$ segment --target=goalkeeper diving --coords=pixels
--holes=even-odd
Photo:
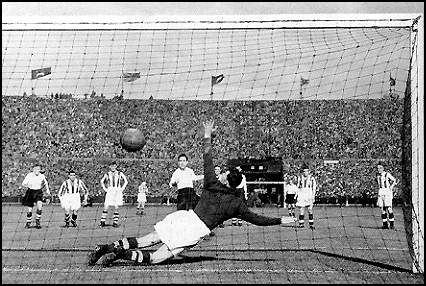
[[[270,226],[290,223],[294,223],[293,218],[286,216],[280,217],[269,217],[257,214],[251,211],[244,200],[240,197],[237,188],[242,180],[242,175],[238,169],[230,168],[220,180],[215,176],[212,154],[212,133],[216,131],[213,119],[203,123],[204,129],[204,151],[203,155],[204,163],[204,181],[203,192],[194,210],[179,210],[168,215],[154,226],[154,231],[143,237],[127,237],[109,244],[98,245],[88,256],[88,265],[94,265],[103,256],[102,265],[109,266],[115,261],[120,259],[133,261],[137,264],[157,264],[177,255],[183,251],[196,245],[217,226],[229,219],[238,218],[258,226]],[[142,250],[142,248],[153,246],[162,243],[164,244],[155,251]]]

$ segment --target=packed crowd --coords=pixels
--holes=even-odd
[[[373,188],[374,179],[372,175],[375,162],[381,158],[390,163],[388,169],[399,178],[401,172],[398,161],[401,156],[401,134],[404,102],[384,100],[278,101],[218,101],[112,100],[97,98],[90,100],[2,96],[2,185],[3,195],[21,194],[20,182],[34,160],[41,161],[53,186],[58,188],[71,166],[85,181],[92,193],[100,193],[99,181],[107,166],[104,161],[111,158],[119,161],[119,168],[125,171],[129,179],[128,192],[136,192],[138,184],[143,180],[147,181],[153,196],[160,196],[169,191],[167,184],[171,174],[176,167],[176,156],[180,153],[186,153],[191,159],[191,167],[198,173],[202,172],[202,131],[198,123],[205,118],[214,118],[220,131],[217,136],[215,146],[219,164],[224,165],[228,158],[252,158],[279,157],[288,162],[294,161],[293,170],[301,159],[319,163],[313,167],[321,185],[320,195],[336,193],[338,182],[347,181],[346,191],[348,195],[360,195],[365,188]],[[119,141],[121,133],[128,127],[135,127],[143,130],[147,143],[141,152],[127,153],[120,146]],[[324,159],[335,159],[345,163],[332,166],[322,164]]]

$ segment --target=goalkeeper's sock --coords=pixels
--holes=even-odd
[[[143,250],[128,250],[124,253],[123,258],[124,259],[133,261],[137,263],[150,263],[151,259],[151,255],[150,252]]]
[[[127,237],[129,238],[124,238],[120,240],[114,242],[107,247],[108,251],[109,252],[113,252],[115,249],[122,248],[125,250],[127,250],[137,248],[138,244],[136,237]]]

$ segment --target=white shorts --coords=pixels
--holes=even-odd
[[[121,188],[115,187],[112,187],[108,188],[105,198],[104,206],[106,207],[111,206],[117,207],[118,206],[122,206],[124,203],[123,198],[123,194]]]
[[[384,207],[392,207],[392,204],[393,196],[388,194],[386,195],[380,195],[378,198],[377,202],[377,206],[381,208]]]
[[[297,198],[296,206],[301,207],[306,207],[311,206],[313,205],[313,201],[312,190],[309,190],[305,191],[299,191]]]
[[[188,210],[180,210],[167,215],[164,219],[157,223],[154,227],[160,239],[169,249],[171,251],[177,248],[192,246],[196,244],[205,236],[210,233],[210,230],[192,209]]]
[[[61,207],[67,210],[71,209],[72,210],[77,210],[81,207],[80,194],[78,193],[73,193],[75,194],[69,193],[65,193],[64,195],[59,197],[61,203]]]
[[[379,188],[377,204],[378,207],[391,207],[392,205],[392,203],[393,195],[391,190],[387,188]]]
[[[141,203],[145,203],[147,200],[146,195],[144,194],[138,194],[137,201],[137,202]]]

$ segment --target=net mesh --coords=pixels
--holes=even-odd
[[[53,283],[57,282],[142,283],[348,283],[420,283],[424,278],[410,272],[422,272],[423,222],[419,174],[422,150],[419,146],[419,84],[418,33],[411,18],[395,24],[389,19],[385,22],[340,22],[237,21],[81,23],[3,23],[2,30],[2,282]],[[282,184],[290,174],[298,174],[302,164],[309,164],[319,185],[313,210],[315,229],[297,227],[299,222],[282,226],[261,227],[245,222],[234,227],[231,220],[190,250],[161,264],[140,266],[121,260],[112,267],[87,266],[87,254],[99,243],[109,243],[127,237],[141,237],[154,230],[154,225],[176,209],[176,193],[168,187],[171,175],[177,167],[177,154],[186,153],[196,174],[203,174],[201,121],[213,117],[219,128],[214,144],[215,163],[225,167],[231,158],[245,163],[250,207],[256,213],[276,217],[289,216]],[[42,229],[24,229],[28,209],[20,204],[25,190],[20,184],[35,162],[40,162],[53,194],[43,205],[41,217]],[[56,193],[72,167],[88,187],[94,205],[80,208],[76,227],[64,228],[64,213]],[[112,159],[130,180],[124,194],[125,204],[119,208],[119,228],[112,227],[113,210],[108,210],[107,227],[99,228],[105,196],[99,182]],[[383,230],[380,210],[376,206],[377,187],[374,174],[378,161],[400,182],[394,194],[395,230]],[[143,130],[147,143],[143,150],[129,154],[119,146],[120,133],[129,126]],[[142,180],[148,183],[149,194],[144,216],[137,215],[137,189]],[[249,169],[262,159],[266,169],[254,171]],[[196,191],[202,194],[202,181],[194,183]],[[272,158],[281,162],[278,168],[270,164]]]

